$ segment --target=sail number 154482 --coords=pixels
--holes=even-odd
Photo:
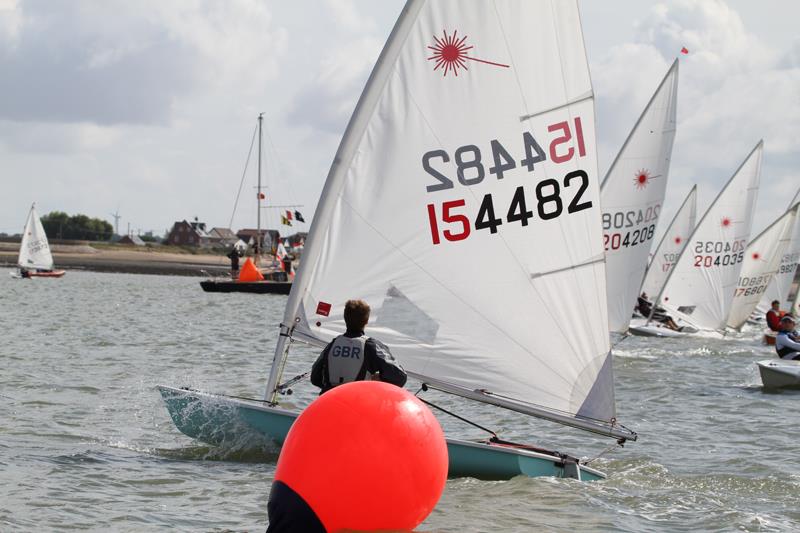
[[[503,223],[518,223],[527,227],[529,219],[535,217],[533,209],[527,209],[534,206],[539,219],[548,220],[558,217],[564,212],[573,213],[592,207],[592,202],[584,199],[583,195],[589,185],[589,178],[585,170],[573,170],[560,179],[549,177],[538,182],[527,191],[523,186],[517,186],[508,205],[496,205],[492,194],[485,194],[474,218],[463,212],[467,202],[463,199],[455,199],[438,204],[430,203],[427,207],[432,242],[435,246],[442,242],[442,237],[448,241],[459,241],[467,238],[473,230],[487,230],[494,235]],[[549,160],[557,164],[565,163],[576,157],[585,157],[586,151],[580,117],[576,117],[570,122],[565,121],[548,126],[548,132],[554,135],[546,152],[530,132],[523,132],[522,138],[525,157],[519,161],[519,166],[533,172],[536,164]],[[465,145],[456,149],[452,159],[456,167],[455,177],[462,186],[472,186],[483,182],[488,172],[481,149],[475,145]],[[456,183],[440,166],[451,162],[450,154],[443,150],[433,150],[425,153],[422,158],[422,168],[437,181],[426,186],[429,193],[453,189]],[[503,179],[505,173],[518,167],[517,161],[500,141],[493,139],[490,143],[491,153],[488,174],[495,175],[498,180]],[[507,209],[505,218],[496,216],[496,209],[502,214]],[[562,194],[563,189],[570,189],[570,194]]]

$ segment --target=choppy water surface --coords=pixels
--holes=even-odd
[[[14,280],[0,268],[0,363],[0,531],[74,529],[129,531],[160,529],[262,531],[266,528],[266,503],[274,470],[275,450],[210,449],[176,431],[154,388],[156,384],[186,385],[235,395],[259,396],[263,388],[285,296],[204,294],[197,279],[70,272],[61,280]],[[582,483],[569,480],[518,478],[500,483],[469,479],[449,480],[441,502],[419,531],[696,530],[796,530],[800,525],[797,431],[799,392],[763,393],[753,361],[774,356],[752,330],[739,338],[660,340],[628,338],[615,348],[619,419],[639,432],[640,440],[597,460],[593,465],[610,474],[605,482]],[[439,397],[441,402],[511,438],[520,438],[580,455],[595,456],[611,442],[487,407]],[[304,372],[314,358],[313,350],[297,349],[286,375]],[[310,384],[298,387],[292,400],[301,404],[315,396]],[[478,436],[452,420],[442,420],[449,433]]]

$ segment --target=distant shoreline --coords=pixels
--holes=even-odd
[[[230,272],[228,258],[222,255],[186,254],[155,251],[151,249],[95,249],[85,245],[80,246],[52,245],[55,268],[67,270],[83,270],[99,272],[192,276],[224,276]],[[12,268],[17,266],[18,251],[6,245],[0,247],[0,266]]]

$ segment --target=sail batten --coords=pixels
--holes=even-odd
[[[452,390],[493,390],[492,403],[502,396],[564,414],[569,420],[588,416],[610,422],[615,416],[612,368],[609,343],[592,91],[576,3],[551,0],[503,0],[467,4],[450,0],[409,1],[392,32],[354,112],[328,176],[287,306],[266,395],[274,393],[289,335],[326,341],[344,332],[343,307],[348,298],[367,300],[373,311],[366,333],[384,342],[409,373],[447,384]],[[538,30],[532,33],[523,21],[536,21]]]

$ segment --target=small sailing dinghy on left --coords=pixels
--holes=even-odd
[[[32,278],[36,277],[51,278],[58,278],[64,276],[65,270],[53,270],[54,263],[45,231],[33,204],[30,209],[22,237],[18,262],[18,270],[12,273],[12,277],[19,278]]]

